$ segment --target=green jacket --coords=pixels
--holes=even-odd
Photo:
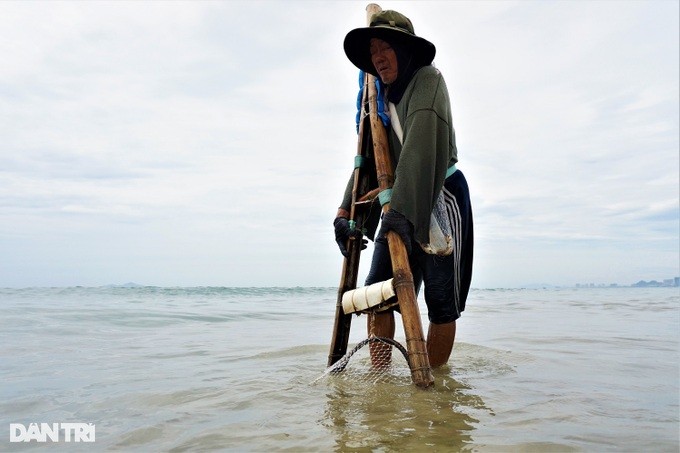
[[[395,106],[403,132],[403,147],[394,131],[390,128],[388,137],[395,177],[391,199],[390,208],[404,215],[414,225],[414,239],[421,243],[429,242],[429,230],[430,216],[437,197],[442,188],[448,167],[457,162],[457,150],[451,116],[450,100],[445,82],[440,72],[432,66],[425,66],[416,72],[408,85],[400,102]],[[380,209],[372,209],[372,217],[366,224],[369,237],[373,237],[379,215]],[[351,204],[352,177],[350,178],[341,207],[348,210]]]

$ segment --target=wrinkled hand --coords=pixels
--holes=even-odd
[[[351,230],[348,219],[343,217],[337,217],[334,221],[335,235],[336,241],[343,256],[349,257],[349,253],[347,249],[347,241],[351,238],[353,238],[361,240],[361,250],[366,249],[368,240],[362,238],[362,232],[358,229]]]
[[[413,226],[403,215],[398,212],[393,210],[390,210],[383,215],[380,233],[381,236],[386,237],[387,232],[391,230],[396,232],[402,238],[408,254],[410,255],[412,251],[412,246]]]

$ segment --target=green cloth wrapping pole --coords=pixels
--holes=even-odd
[[[379,192],[378,196],[381,206],[383,206],[386,204],[390,203],[391,200],[392,190],[390,187],[389,189],[385,189]]]

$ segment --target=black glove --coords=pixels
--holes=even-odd
[[[380,236],[386,237],[387,232],[390,230],[395,231],[402,238],[408,254],[410,255],[412,251],[412,246],[413,226],[403,215],[398,212],[393,210],[390,210],[384,214],[383,214],[380,232]]]
[[[367,240],[362,238],[362,234],[360,230],[355,228],[353,231],[351,228],[348,219],[343,217],[337,217],[334,221],[335,235],[336,241],[344,257],[349,257],[349,253],[346,246],[348,240],[351,238],[361,239],[361,250],[365,249],[367,246]]]

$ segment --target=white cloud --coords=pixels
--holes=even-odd
[[[3,258],[0,285],[103,284],[133,280],[162,285],[336,285],[340,261],[330,226],[355,154],[354,110],[356,71],[347,61],[341,47],[345,32],[365,21],[364,4],[345,2],[93,2],[0,3],[0,49],[5,59],[0,71],[0,249]],[[624,283],[642,278],[663,278],[677,272],[678,184],[678,5],[671,2],[402,2],[382,5],[404,11],[414,22],[416,31],[438,45],[436,63],[445,75],[452,97],[461,163],[472,190],[478,240],[474,283],[480,287],[540,282],[561,283],[609,278]]]

